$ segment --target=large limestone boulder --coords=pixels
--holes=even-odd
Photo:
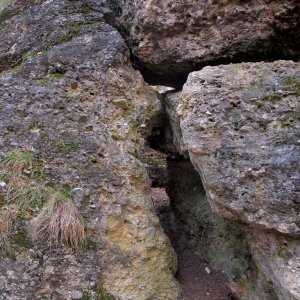
[[[297,188],[299,183],[299,106],[299,63],[278,61],[270,64],[263,63],[231,65],[215,67],[207,67],[199,72],[195,72],[190,75],[182,93],[181,101],[177,108],[184,142],[187,146],[192,161],[201,174],[209,199],[215,210],[219,211],[223,216],[237,219],[264,229],[269,229],[293,236],[298,237],[300,232],[299,195]]]
[[[173,85],[184,83],[186,76],[193,70],[197,70],[206,65],[263,59],[291,57],[299,55],[299,2],[294,0],[282,1],[260,1],[256,0],[248,1],[205,1],[193,0],[189,1],[169,0],[118,0],[120,8],[120,24],[125,30],[133,53],[141,64],[147,79],[153,82],[158,81]]]
[[[299,175],[300,153],[299,149],[300,73],[300,65],[291,61],[277,61],[272,63],[247,63],[206,67],[202,71],[191,73],[181,95],[176,95],[168,104],[175,135],[175,142],[183,153],[187,151],[195,168],[201,176],[208,200],[213,210],[223,217],[248,225],[246,229],[249,243],[258,267],[268,280],[272,281],[280,299],[300,299],[299,291],[300,257],[299,238],[300,234]],[[174,108],[179,116],[174,118]],[[182,141],[178,143],[178,137],[182,137]]]
[[[150,181],[144,166],[139,159],[146,148],[145,140],[161,111],[161,104],[156,92],[144,82],[140,74],[131,68],[128,50],[119,33],[103,20],[109,12],[101,1],[29,1],[17,0],[1,3],[0,60],[0,145],[1,150],[0,189],[1,217],[18,215],[14,222],[0,223],[0,234],[6,234],[8,248],[1,248],[0,269],[0,299],[98,299],[108,291],[107,299],[176,299],[179,289],[173,277],[176,267],[176,259],[169,242],[161,228],[150,199]],[[72,242],[76,249],[72,250],[68,245],[55,244],[50,234],[51,249],[46,231],[56,230],[47,223],[54,215],[59,219],[57,237],[63,242]],[[61,215],[60,204],[68,210],[77,223],[63,223],[69,216]],[[34,232],[32,230],[44,216],[45,226]],[[23,186],[13,198],[10,189]],[[26,195],[32,195],[36,195],[27,203]],[[82,243],[82,234],[86,237],[82,246],[75,243]],[[67,235],[73,227],[76,234]],[[5,231],[11,225],[11,232]],[[86,228],[82,233],[81,224]],[[35,199],[43,200],[36,204]],[[18,165],[16,158],[21,159]],[[34,243],[30,235],[35,237]]]

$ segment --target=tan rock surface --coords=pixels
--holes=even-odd
[[[176,257],[168,239],[161,228],[150,199],[150,181],[144,165],[139,159],[146,146],[146,139],[161,111],[161,103],[157,94],[130,65],[129,52],[119,33],[103,20],[107,10],[102,2],[90,1],[88,6],[82,1],[71,2],[62,0],[45,2],[30,6],[8,21],[0,32],[1,46],[0,51],[1,67],[5,71],[0,74],[0,145],[2,158],[13,150],[30,151],[37,155],[42,165],[45,183],[58,189],[62,187],[70,191],[74,203],[84,219],[88,244],[74,252],[66,246],[50,249],[47,242],[32,242],[26,232],[27,226],[39,211],[39,207],[16,222],[15,235],[24,234],[24,241],[12,239],[14,259],[7,253],[1,253],[0,277],[0,299],[41,299],[81,299],[86,296],[96,300],[104,290],[118,299],[127,300],[166,299],[175,300],[179,290],[173,275],[176,269]],[[4,191],[0,203],[6,205]]]
[[[174,107],[170,109],[171,124],[175,133],[174,138],[179,150],[187,149],[193,165],[201,176],[208,200],[214,212],[225,218],[247,224],[246,228],[249,244],[258,268],[274,286],[279,299],[299,299],[299,271],[300,248],[299,243],[300,223],[299,188],[299,104],[300,65],[291,61],[276,61],[272,63],[250,63],[226,65],[205,68],[201,71],[191,73],[181,95],[169,96],[167,101],[168,105],[176,105],[177,117],[174,113]],[[178,137],[182,137],[182,141],[178,141]]]

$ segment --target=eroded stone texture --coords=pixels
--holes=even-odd
[[[292,300],[300,299],[300,240],[274,234],[263,231],[256,231],[252,232],[250,231],[247,235],[251,247],[251,251],[259,269],[265,274],[273,284],[279,299],[294,299]]]
[[[191,74],[184,88],[178,110],[180,116],[183,139],[189,151],[191,159],[196,167],[200,171],[210,202],[214,209],[224,216],[267,229],[274,229],[282,233],[297,237],[300,232],[300,226],[299,193],[297,189],[299,185],[299,81],[300,72],[298,63],[279,61],[269,64],[265,63],[232,65],[215,67],[207,67],[200,71]]]
[[[161,103],[155,91],[144,82],[139,72],[133,70],[129,61],[129,52],[119,33],[104,21],[104,16],[109,12],[101,1],[59,1],[45,2],[27,7],[13,18],[6,20],[0,34],[0,67],[5,72],[0,73],[0,147],[3,154],[18,149],[33,151],[42,159],[47,183],[57,187],[66,186],[72,190],[73,200],[86,221],[88,240],[86,248],[75,253],[68,248],[50,249],[47,244],[32,243],[27,235],[20,239],[12,241],[16,257],[2,256],[0,267],[0,299],[80,299],[88,296],[96,300],[98,287],[111,293],[117,299],[177,299],[178,288],[173,276],[176,266],[175,255],[159,224],[150,200],[150,181],[144,166],[139,157],[145,150],[145,140],[161,111]],[[17,232],[24,232],[30,219],[17,223]],[[15,1],[16,9],[20,3]]]
[[[300,159],[299,142],[299,99],[300,69],[299,64],[291,61],[277,61],[273,63],[251,63],[206,67],[202,71],[191,73],[178,101],[177,112],[179,116],[181,133],[176,134],[183,137],[182,143],[188,150],[192,163],[201,176],[207,195],[208,200],[214,212],[226,218],[249,224],[249,242],[259,269],[274,284],[280,299],[300,299],[295,290],[300,289],[297,283],[299,256],[300,211],[299,200],[299,163]],[[293,253],[291,257],[295,265],[295,269],[290,269],[288,261],[281,260],[279,253],[283,243],[284,236],[286,236],[286,243]],[[264,231],[256,235],[252,232],[253,228],[273,231],[266,241]]]
[[[189,156],[187,147],[184,142],[182,135],[180,124],[180,118],[177,112],[177,106],[179,105],[181,98],[181,92],[176,92],[178,93],[170,93],[165,95],[164,99],[164,103],[165,111],[168,117],[169,122],[168,123],[169,131],[171,131],[171,137],[170,142],[179,154],[186,158],[190,157]]]
[[[271,283],[258,273],[251,257],[250,249],[241,223],[224,219],[211,210],[206,194],[199,175],[194,169],[190,161],[186,160],[177,161],[175,160],[168,160],[168,167],[169,178],[168,185],[168,193],[172,202],[172,208],[175,213],[177,226],[181,233],[181,239],[185,239],[190,248],[200,257],[205,259],[215,269],[224,271],[228,277],[228,285],[237,298],[243,300],[272,300],[276,299]]]
[[[260,1],[256,0],[246,1],[202,1],[194,0],[190,1],[158,0],[118,0],[122,11],[119,24],[126,30],[133,54],[140,60],[142,66],[146,68],[145,73],[148,80],[154,82],[158,81],[173,85],[182,83],[190,71],[197,70],[206,65],[214,65],[222,63],[292,57],[297,57],[299,53],[299,2],[294,0],[284,1]]]

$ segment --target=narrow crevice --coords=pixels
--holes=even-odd
[[[176,277],[181,286],[182,292],[180,300],[258,299],[259,298],[271,300],[276,299],[274,291],[258,271],[252,257],[245,233],[242,224],[231,220],[226,220],[213,212],[207,199],[204,187],[200,177],[194,168],[188,156],[186,149],[177,149],[186,146],[178,144],[178,140],[177,131],[173,133],[169,116],[167,94],[181,91],[191,72],[200,70],[207,66],[216,66],[222,64],[265,61],[270,62],[279,59],[285,59],[298,60],[294,55],[283,57],[275,51],[253,56],[241,53],[233,58],[225,58],[199,63],[190,61],[180,63],[164,62],[160,65],[149,65],[139,59],[134,50],[137,45],[133,45],[125,28],[121,26],[118,18],[123,14],[119,9],[113,8],[118,13],[110,16],[105,20],[121,34],[130,52],[130,58],[132,67],[140,72],[146,82],[153,86],[162,86],[173,87],[172,91],[163,94],[163,107],[164,111],[159,126],[154,127],[148,138],[149,151],[146,163],[152,182],[151,197],[162,227],[169,239],[178,257],[178,269]]]
[[[157,151],[165,154],[168,158],[173,159],[182,160],[180,159],[185,159],[182,155],[178,153],[178,151],[174,145],[173,140],[173,134],[169,118],[165,110],[165,101],[164,99],[168,93],[169,92],[162,94],[163,102],[162,102],[164,107],[163,108],[164,110],[161,119],[161,123],[159,127],[155,127],[153,128],[151,133],[148,137],[148,141],[149,147]],[[174,90],[170,92],[174,93]]]
[[[214,66],[231,64],[246,63],[252,62],[252,63],[264,61],[265,62],[273,62],[277,60],[287,60],[298,61],[299,59],[298,55],[278,55],[276,51],[273,52],[269,55],[258,55],[251,57],[251,56],[242,54],[238,55],[234,58],[225,58],[210,60],[204,63],[200,63],[189,61],[178,63],[170,62],[168,72],[163,70],[168,68],[168,63],[164,62],[160,65],[151,65],[143,62],[136,56],[131,52],[131,61],[133,68],[140,71],[145,81],[146,82],[151,85],[164,85],[174,87],[176,92],[182,90],[183,86],[186,82],[188,77],[191,72],[199,71],[208,66]],[[128,47],[132,48],[124,35],[123,37],[126,42]],[[176,72],[172,69],[176,66]]]
[[[181,286],[182,292],[180,300],[195,300],[202,299],[204,300],[235,299],[229,287],[229,278],[225,273],[220,270],[215,269],[210,266],[209,261],[198,255],[190,244],[190,239],[195,237],[186,225],[185,215],[180,215],[177,204],[174,200],[178,200],[174,195],[177,191],[172,185],[175,181],[181,189],[186,183],[182,177],[172,171],[171,165],[179,167],[178,171],[185,175],[184,165],[191,166],[190,161],[179,156],[176,159],[166,158],[166,168],[161,174],[162,179],[153,181],[153,185],[151,191],[151,195],[154,206],[160,221],[161,225],[169,239],[177,255],[178,263],[178,268],[176,277]],[[152,149],[156,156],[160,157],[161,153]],[[185,198],[183,199],[182,205],[188,204]],[[188,197],[188,192],[184,190],[183,192],[187,192],[186,196]],[[156,182],[160,182],[159,186]]]
[[[162,227],[169,238],[178,258],[178,271],[176,277],[182,288],[182,294],[180,300],[186,300],[201,299],[205,300],[234,299],[253,299],[260,295],[267,299],[276,299],[271,288],[262,281],[257,280],[258,272],[253,261],[242,224],[222,218],[213,212],[207,199],[205,190],[199,174],[195,170],[189,158],[180,155],[173,143],[173,134],[167,114],[165,113],[161,127],[154,128],[148,139],[151,159],[154,163],[149,170],[152,181],[152,200]]]
[[[201,179],[189,159],[181,160],[167,159],[168,179],[166,186],[166,190],[170,199],[170,203],[176,224],[177,231],[180,235],[180,240],[187,248],[190,254],[187,257],[178,255],[182,258],[184,265],[190,261],[190,257],[194,257],[194,261],[191,265],[189,272],[197,272],[197,269],[193,269],[198,259],[204,263],[205,269],[208,267],[211,272],[208,279],[204,272],[200,280],[204,280],[205,286],[213,283],[209,280],[213,280],[215,287],[215,292],[218,296],[214,298],[216,294],[210,293],[210,299],[259,299],[277,299],[272,288],[265,278],[260,278],[251,254],[243,224],[238,222],[226,219],[216,214],[212,209],[207,199],[205,190]],[[221,288],[225,285],[229,292],[225,298],[223,294],[226,291]],[[192,285],[197,288],[200,283],[199,278]],[[179,278],[179,281],[185,289],[185,281]],[[193,293],[187,298],[182,299],[201,299],[199,298],[193,298]],[[185,292],[189,295],[189,289]]]
[[[164,115],[162,126],[154,128],[148,139],[149,147],[147,164],[152,182],[151,196],[157,214],[160,220],[161,225],[169,239],[177,255],[178,261],[178,269],[176,277],[181,286],[182,292],[180,300],[195,300],[202,299],[204,300],[235,299],[229,286],[229,277],[223,271],[211,267],[208,261],[196,253],[190,243],[191,232],[186,223],[188,216],[181,213],[177,202],[179,198],[177,194],[182,192],[180,201],[183,206],[188,204],[190,192],[195,193],[194,187],[190,187],[190,182],[185,181],[186,172],[192,172],[192,176],[195,175],[191,162],[178,153],[172,142],[173,138],[167,115]],[[196,174],[197,181],[201,187],[201,191],[205,194],[201,181],[200,176]],[[191,188],[191,192],[185,189]],[[193,208],[187,207],[187,211]],[[187,180],[191,179],[188,175]]]

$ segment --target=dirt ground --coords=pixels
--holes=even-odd
[[[227,280],[226,275],[219,271],[214,270],[203,260],[198,257],[180,238],[180,234],[176,229],[175,217],[170,208],[170,201],[164,189],[162,188],[152,188],[152,199],[161,223],[177,254],[178,260],[178,266],[177,277],[182,289],[182,294],[180,300],[231,300],[235,299],[232,295],[228,286],[227,285]]]

